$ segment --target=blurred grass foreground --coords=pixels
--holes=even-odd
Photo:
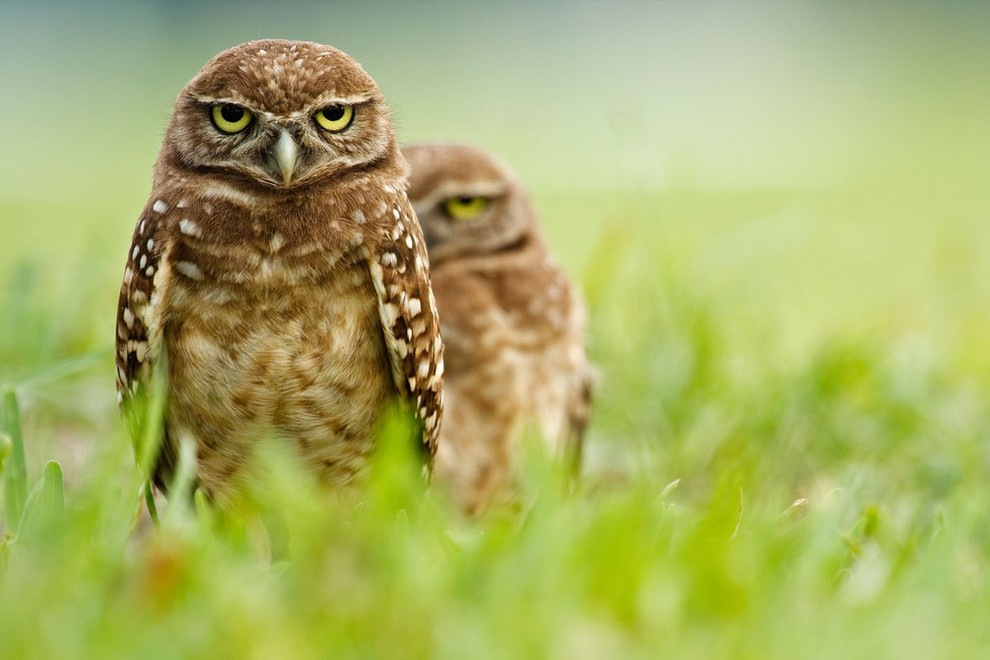
[[[380,3],[204,4],[164,2],[0,5],[0,536],[0,657],[535,657],[974,658],[990,651],[990,451],[990,7],[982,3]],[[443,139],[476,142],[506,157],[529,183],[561,261],[582,282],[591,307],[589,347],[601,374],[584,477],[576,493],[564,497],[554,468],[535,454],[523,474],[521,510],[472,523],[459,518],[436,493],[423,493],[400,455],[379,455],[367,488],[353,497],[327,498],[275,452],[260,511],[277,539],[269,559],[250,524],[220,519],[202,504],[164,506],[158,528],[138,522],[142,479],[116,411],[111,347],[115,301],[133,221],[149,190],[151,166],[176,92],[214,52],[247,39],[276,36],[331,42],[356,57],[384,88],[403,140]]]

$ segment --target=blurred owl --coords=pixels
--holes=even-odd
[[[442,408],[443,352],[422,233],[406,194],[408,168],[397,146],[382,93],[357,62],[336,48],[309,42],[267,40],[244,43],[214,56],[179,94],[154,171],[152,193],[135,227],[119,297],[116,334],[117,390],[125,409],[161,369],[167,386],[163,439],[153,477],[160,486],[167,486],[183,442],[195,447],[197,486],[221,504],[249,470],[253,446],[262,435],[284,438],[326,483],[345,483],[364,471],[382,411],[397,399],[411,404],[420,425],[427,463],[436,449]]]
[[[446,414],[436,460],[436,478],[468,513],[478,513],[510,489],[524,431],[531,426],[542,435],[550,451],[579,470],[583,433],[588,419],[591,393],[591,372],[584,348],[585,312],[577,290],[552,257],[526,190],[511,170],[494,157],[474,147],[424,144],[402,147],[411,168],[409,195],[422,225],[432,264],[432,277],[446,349]]]

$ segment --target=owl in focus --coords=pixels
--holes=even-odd
[[[117,389],[124,408],[161,373],[167,385],[162,443],[153,477],[160,488],[168,485],[182,442],[195,447],[197,486],[220,505],[235,491],[238,479],[247,478],[253,446],[262,435],[284,439],[325,483],[348,483],[366,467],[382,412],[397,399],[416,411],[427,465],[436,449],[442,413],[443,352],[423,235],[406,194],[408,168],[397,146],[382,92],[357,62],[336,48],[309,42],[266,40],[243,44],[217,54],[179,93],[155,167],[151,195],[135,226],[118,303],[116,335]]]
[[[585,311],[577,289],[552,257],[527,192],[514,173],[496,158],[472,146],[424,145],[403,146],[403,153],[411,167],[409,196],[421,222],[430,255],[433,283],[446,349],[445,418],[436,459],[435,479],[449,490],[458,504],[471,514],[482,511],[510,487],[521,449],[519,440],[528,426],[539,432],[551,452],[579,470],[582,440],[589,413],[592,374],[584,348]]]

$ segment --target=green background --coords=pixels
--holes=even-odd
[[[337,655],[466,657],[974,657],[986,652],[990,548],[986,507],[990,474],[990,45],[990,5],[980,2],[614,2],[4,3],[0,9],[0,376],[19,400],[30,484],[40,479],[45,460],[58,460],[66,475],[65,514],[10,544],[0,576],[0,655]],[[125,541],[138,478],[115,409],[112,356],[116,296],[134,222],[149,193],[151,170],[176,93],[215,52],[239,42],[270,36],[334,44],[359,60],[387,94],[400,140],[468,141],[491,149],[512,164],[529,186],[557,255],[583,287],[590,306],[589,349],[600,375],[583,489],[571,499],[555,498],[553,469],[536,458],[525,479],[521,513],[469,524],[430,498],[423,506],[382,477],[362,509],[323,511],[287,486],[272,496],[289,513],[301,549],[277,571],[245,549],[247,542],[180,511],[143,546]]]

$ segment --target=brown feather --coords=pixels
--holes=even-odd
[[[433,284],[446,348],[445,417],[437,459],[437,478],[466,510],[477,513],[509,490],[520,456],[519,442],[525,429],[533,427],[542,435],[548,450],[578,469],[591,398],[591,371],[584,350],[584,308],[577,289],[552,258],[534,210],[521,183],[507,167],[485,152],[468,146],[414,145],[402,150],[411,164],[410,195],[430,245]],[[475,217],[456,219],[444,210],[451,199],[480,197],[487,199]]]
[[[311,468],[328,483],[347,483],[365,470],[381,413],[395,397],[406,398],[417,407],[431,457],[440,425],[442,352],[421,231],[405,195],[407,166],[397,148],[382,95],[373,81],[354,61],[336,49],[311,43],[270,40],[244,44],[217,55],[180,93],[156,167],[152,194],[135,232],[118,308],[118,384],[124,405],[146,384],[156,363],[167,363],[168,392],[163,445],[155,479],[166,484],[181,441],[194,442],[199,485],[218,501],[236,494],[239,479],[249,479],[255,441],[268,434],[287,439]],[[239,134],[225,134],[210,122],[212,105],[237,102],[252,114],[251,124]],[[403,327],[381,325],[381,295],[373,278],[376,264],[390,301],[422,300],[419,316],[404,308]],[[323,132],[312,116],[326,104],[354,104],[353,123],[340,133]],[[297,154],[290,180],[286,180],[273,153],[283,134],[289,135]],[[396,360],[393,334],[413,329],[411,359]],[[401,272],[380,266],[384,250],[400,251],[407,267]],[[429,361],[428,376],[420,379],[416,359]]]

